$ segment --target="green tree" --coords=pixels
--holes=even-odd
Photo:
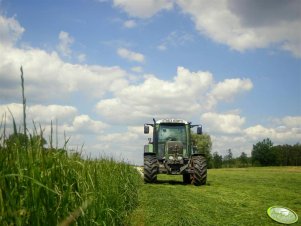
[[[197,152],[200,153],[207,155],[211,155],[212,142],[211,139],[210,135],[206,134],[199,135],[199,134],[192,133],[192,142],[195,147],[196,145]]]
[[[212,165],[211,159],[212,160],[211,152],[212,144],[211,138],[210,135],[206,134],[201,134],[203,135],[196,134],[192,132],[191,135],[192,141],[192,145],[196,148],[197,152],[198,153],[203,154],[206,156],[207,160],[207,165],[208,165],[210,169]]]
[[[231,149],[229,149],[227,150],[227,154],[228,155],[224,156],[224,162],[227,167],[232,167],[234,162],[233,159],[233,155]]]
[[[223,159],[221,155],[220,155],[216,152],[214,152],[212,158],[212,162],[213,168],[222,168],[223,161],[221,160]]]
[[[276,165],[285,166],[300,166],[301,164],[301,145],[298,143],[294,145],[289,145],[287,144],[274,146],[271,148],[275,156],[276,161],[275,162]]]
[[[295,143],[297,144],[293,145],[293,151],[294,165],[297,166],[301,166],[301,144],[299,143]]]
[[[252,164],[255,165],[267,166],[276,165],[276,157],[275,153],[272,148],[273,144],[271,140],[268,138],[267,138],[262,141],[259,142],[254,145],[253,144],[252,155]]]
[[[240,164],[240,166],[244,167],[248,166],[248,158],[246,153],[244,152],[242,152],[239,158]]]

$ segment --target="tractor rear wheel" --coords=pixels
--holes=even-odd
[[[191,160],[192,168],[193,166],[193,171],[194,171],[192,175],[192,183],[197,186],[201,185],[205,185],[206,184],[207,176],[207,165],[206,158],[203,156],[193,156]]]
[[[151,155],[148,155],[144,156],[144,181],[147,183],[153,183],[157,181],[158,166],[158,162],[156,156]]]

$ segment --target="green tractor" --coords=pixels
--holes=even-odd
[[[155,183],[157,180],[157,174],[183,175],[183,182],[187,184],[193,184],[197,186],[206,184],[207,174],[207,164],[205,156],[202,154],[197,153],[196,147],[192,144],[191,137],[191,130],[193,127],[197,127],[197,134],[202,134],[202,127],[198,125],[193,125],[189,122],[178,119],[165,119],[156,121],[154,118],[152,124],[148,123],[144,125],[144,134],[150,134],[149,126],[153,127],[153,139],[149,138],[149,143],[144,146],[144,181],[147,183]]]

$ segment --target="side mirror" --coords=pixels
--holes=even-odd
[[[149,126],[148,125],[144,125],[144,134],[149,134]]]
[[[202,126],[198,126],[200,127],[197,127],[197,134],[201,135],[202,133],[203,135],[202,130]]]

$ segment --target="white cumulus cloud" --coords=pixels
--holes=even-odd
[[[104,123],[104,122],[91,119],[90,116],[86,115],[78,115],[74,117],[72,124],[68,125],[65,125],[64,129],[65,127],[66,132],[70,133],[85,134],[89,134],[93,133],[94,134],[98,134],[103,133],[106,128],[108,128],[108,124]]]
[[[294,0],[287,1],[279,0],[268,1],[254,0],[251,1],[247,0],[146,0],[142,1],[136,0],[114,0],[114,6],[121,8],[131,16],[142,18],[148,18],[153,16],[161,10],[168,10],[176,8],[190,16],[200,34],[208,37],[215,41],[229,46],[230,48],[241,52],[249,49],[275,47],[284,50],[288,51],[296,57],[301,57],[301,33],[299,32],[301,25],[300,0]],[[159,50],[165,50],[167,47],[164,42],[157,46]]]
[[[137,25],[135,20],[126,20],[123,25],[125,26],[123,27],[129,28],[133,28],[137,26],[135,25]]]
[[[283,124],[287,127],[293,128],[296,127],[301,128],[301,116],[287,116],[281,119],[282,124]]]
[[[233,154],[238,157],[243,152],[244,152],[251,156],[252,145],[266,138],[270,138],[275,145],[284,144],[295,144],[301,140],[301,129],[300,116],[286,116],[282,118],[274,119],[272,124],[268,125],[258,124],[247,127],[244,127],[246,118],[236,114],[223,114],[210,112],[202,114],[201,119],[205,130],[207,129],[212,138],[213,146],[213,152],[218,151],[220,154],[225,155],[228,149],[231,149]]]
[[[209,131],[216,133],[230,134],[235,133],[240,133],[242,129],[242,127],[245,122],[245,118],[240,116],[241,115],[233,114],[221,114],[213,112],[207,112],[201,115],[201,122],[207,127]]]
[[[191,43],[195,39],[193,35],[188,33],[184,31],[179,31],[175,30],[177,31],[173,31],[166,36],[157,47],[159,50],[164,51],[169,47],[173,47],[182,46],[186,44],[187,43]]]
[[[151,118],[155,116],[159,118],[172,117],[188,118],[212,109],[219,101],[224,101],[224,98],[216,98],[215,105],[211,105],[209,95],[213,96],[212,91],[216,89],[216,85],[214,82],[212,73],[202,71],[192,72],[183,67],[178,67],[176,76],[171,81],[162,80],[154,76],[147,76],[143,82],[139,84],[133,84],[115,92],[113,98],[103,99],[97,103],[96,108],[97,112],[111,121],[120,122],[140,122],[146,118]],[[245,88],[242,81],[242,86],[230,87],[230,93],[226,94],[228,98],[234,98],[237,94],[251,90]],[[232,88],[236,91],[231,91]]]
[[[49,53],[40,49],[25,49],[0,46],[0,94],[3,99],[8,100],[14,100],[17,98],[16,93],[20,93],[20,73],[19,69],[21,64],[23,66],[25,81],[25,90],[27,98],[32,101],[43,100],[65,99],[73,93],[80,91],[94,98],[103,96],[107,92],[113,91],[129,84],[126,78],[127,73],[117,66],[107,67],[96,65],[86,65],[65,63],[56,52]]]
[[[273,1],[268,1],[224,0],[215,0],[211,1],[205,0],[177,0],[177,2],[184,12],[190,15],[195,24],[196,28],[200,33],[209,37],[217,42],[225,44],[236,50],[241,51],[257,48],[264,48],[276,44],[281,48],[289,51],[297,57],[301,57],[301,33],[298,31],[301,26],[300,3],[298,0],[286,1],[277,0]]]
[[[140,73],[143,72],[143,68],[139,66],[134,66],[136,67],[132,67],[131,70],[134,72]]]
[[[28,106],[26,108],[26,117],[28,122],[30,123],[33,121],[44,124],[45,123],[49,123],[53,121],[57,120],[61,122],[71,122],[70,119],[71,119],[77,115],[77,110],[76,108],[72,106],[54,105],[46,105],[36,104],[38,105],[34,105]],[[12,114],[16,121],[20,121],[23,120],[23,106],[22,104],[14,103],[9,103],[11,104],[6,104],[0,105],[0,116],[6,114],[7,119],[10,124],[11,120],[10,110]]]
[[[70,48],[72,43],[74,42],[74,38],[70,36],[70,34],[64,31],[61,31],[59,34],[59,43],[57,47],[58,51],[64,56],[66,56],[70,57],[72,52],[71,48]]]
[[[250,79],[242,79],[237,78],[233,79],[226,79],[223,81],[216,84],[211,93],[216,99],[221,100],[226,100],[236,95],[240,92],[247,91],[251,90],[253,87],[253,85]]]
[[[94,136],[94,139],[105,131],[109,126],[108,124],[102,121],[92,119],[89,115],[79,114],[77,109],[73,106],[55,105],[37,105],[31,105],[26,107],[27,128],[32,136],[35,131],[34,127],[36,128],[38,133],[42,132],[49,145],[51,134],[52,131],[52,139],[53,145],[57,144],[61,147],[67,139],[72,138],[68,143],[68,148],[77,148],[83,144],[88,137]],[[17,125],[18,130],[22,124],[23,127],[23,104],[11,103],[9,104],[0,105],[0,112],[2,127],[5,123],[6,129],[6,136],[13,132],[13,119],[9,111],[11,111]],[[56,141],[57,137],[59,141]]]
[[[145,58],[143,54],[135,52],[125,48],[120,48],[118,49],[117,50],[117,54],[121,57],[130,61],[134,61],[136,62],[143,63],[145,60]]]
[[[72,118],[77,114],[77,110],[76,108],[72,106],[54,105],[55,104],[49,105],[39,105],[41,104],[37,105],[29,106],[27,110],[28,116],[29,119],[34,120],[40,122],[48,123],[52,120],[53,121],[57,120],[61,122],[65,122],[70,120],[70,118]]]
[[[90,154],[95,155],[92,150],[94,149],[98,150],[102,150],[105,156],[114,156],[114,158],[125,161],[129,161],[136,164],[143,164],[143,156],[141,155],[143,146],[147,141],[147,136],[143,134],[143,126],[127,126],[126,131],[120,132],[116,132],[103,134],[97,137],[97,145],[91,146],[92,153]],[[116,152],[116,150],[122,150],[122,152]]]
[[[273,125],[271,126],[266,126],[260,125],[260,124],[249,127],[244,130],[244,132],[250,139],[255,140],[263,139],[268,137],[269,138],[275,143],[279,144],[286,143],[296,143],[300,141],[301,139],[301,116],[286,116],[282,118],[275,119]]]
[[[82,63],[86,61],[86,55],[81,53],[82,54],[78,54],[77,58],[80,63]]]
[[[20,39],[22,35],[25,30],[15,18],[8,18],[1,15],[0,16],[0,45],[4,45],[5,46],[9,45],[9,46],[13,45]]]
[[[173,0],[142,0],[144,1],[136,0],[113,0],[113,3],[115,7],[119,7],[130,15],[135,17],[144,18],[148,18],[154,15],[158,12],[162,10],[169,10],[173,8]]]

